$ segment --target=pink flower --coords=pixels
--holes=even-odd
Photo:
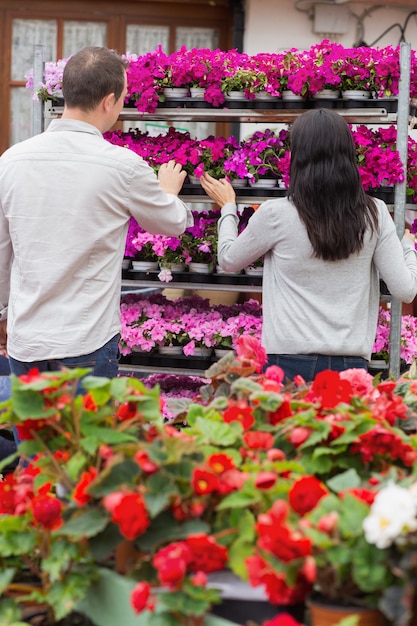
[[[158,277],[160,281],[165,282],[169,282],[171,281],[173,277],[172,276],[171,270],[167,268],[164,268],[158,273]]]
[[[354,368],[340,372],[340,378],[349,381],[352,387],[353,394],[363,397],[370,397],[375,394],[375,390],[373,384],[374,377],[364,369]]]
[[[258,339],[248,335],[243,335],[238,339],[236,348],[237,356],[245,362],[249,362],[254,367],[256,372],[260,373],[267,360],[266,352]]]

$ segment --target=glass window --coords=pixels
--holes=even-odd
[[[28,138],[32,136],[32,108],[33,102],[31,96],[31,91],[23,87],[14,87],[11,91],[11,140],[10,145],[12,145]]]
[[[169,51],[169,26],[151,26],[149,25],[143,26],[135,24],[128,24],[126,31],[126,50],[122,52],[128,52],[133,54],[142,55],[155,49],[160,45],[165,52]]]
[[[187,49],[198,48],[205,48],[214,49],[218,47],[218,33],[217,29],[196,27],[176,27],[176,49],[178,49],[184,45]]]
[[[16,81],[21,81],[25,80],[25,76],[33,66],[34,50],[34,45],[45,45],[45,59],[52,60],[56,60],[57,23],[53,20],[14,19],[12,26],[12,47],[11,70],[11,80]]]
[[[63,57],[67,58],[79,50],[87,46],[106,46],[107,36],[107,24],[101,22],[79,21],[64,21],[64,28]]]

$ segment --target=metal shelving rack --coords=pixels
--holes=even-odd
[[[139,113],[135,109],[125,107],[119,117],[120,121],[168,121],[172,122],[199,121],[247,123],[292,123],[305,109],[290,108],[286,109],[206,108],[190,108],[174,107],[160,108],[154,113]],[[397,124],[397,149],[405,169],[407,162],[408,137],[410,110],[410,87],[411,45],[407,43],[400,43],[400,78],[397,111],[393,113],[383,106],[364,108],[337,109],[338,113],[344,117],[349,124]],[[400,374],[400,351],[402,303],[395,298],[389,297],[391,305],[390,352],[389,373],[397,379]],[[258,292],[262,289],[261,285],[240,285],[173,281],[169,283],[169,288],[227,291]],[[40,102],[33,104],[32,129],[34,135],[44,130],[46,121],[60,116],[63,111],[62,103],[48,102],[46,106]],[[398,236],[402,237],[404,231],[406,202],[406,180],[396,186],[393,209],[393,214]],[[35,46],[34,59],[34,85],[42,81],[44,65],[44,46]],[[127,288],[157,287],[162,288],[160,281],[123,279],[122,285]],[[266,200],[266,196],[238,196],[238,203],[256,203]],[[149,366],[145,367],[124,365],[120,369],[127,371],[139,368],[149,373],[161,372],[161,368]],[[204,202],[204,196],[191,194],[182,197],[188,202]],[[205,373],[194,369],[183,369],[183,374],[199,376]],[[164,372],[171,373],[178,372],[178,368],[164,368]],[[381,301],[388,301],[383,296]],[[207,197],[207,203],[212,201]]]

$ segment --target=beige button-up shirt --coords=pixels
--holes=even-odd
[[[155,174],[145,161],[129,149],[111,144],[105,140],[99,130],[90,124],[73,120],[53,120],[46,131],[8,149],[0,159],[0,309],[8,305],[8,353],[15,359],[26,362],[87,354],[99,348],[120,331],[120,310],[121,268],[129,220],[132,215],[148,232],[177,236],[192,224],[191,212],[180,199],[163,191]]]

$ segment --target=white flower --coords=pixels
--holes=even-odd
[[[173,279],[171,271],[167,268],[162,268],[158,275],[159,280],[163,282],[169,282]]]
[[[380,491],[376,496],[369,515],[363,522],[363,528],[367,542],[373,544],[382,549],[387,548],[399,538],[406,533],[417,529],[417,501],[414,495],[406,489],[392,483]]]

